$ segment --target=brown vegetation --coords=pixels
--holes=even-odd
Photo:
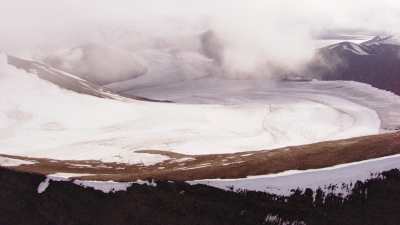
[[[42,174],[49,174],[61,172],[66,173],[71,173],[94,174],[91,176],[86,176],[82,179],[105,180],[129,181],[140,179],[172,180],[181,181],[201,179],[222,178],[239,178],[251,175],[259,175],[276,173],[288,170],[301,170],[322,168],[345,163],[349,163],[397,154],[400,154],[400,132],[379,135],[355,138],[345,140],[325,142],[301,146],[290,147],[273,150],[267,150],[229,154],[211,155],[200,155],[192,156],[160,151],[141,151],[147,153],[168,155],[171,159],[152,166],[121,164],[122,163],[105,163],[98,161],[65,161],[2,155],[0,156],[12,158],[37,161],[36,164],[18,166],[12,168],[19,171],[32,172]]]

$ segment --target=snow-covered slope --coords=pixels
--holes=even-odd
[[[106,135],[114,129],[119,130],[117,125],[135,118],[134,108],[124,101],[111,100],[107,98],[102,98],[81,94],[61,88],[46,80],[41,79],[41,76],[25,72],[7,64],[7,57],[2,54],[0,66],[0,103],[0,141],[2,148],[2,153],[7,153],[19,155],[44,157],[64,159],[89,159],[109,161],[120,161],[134,163],[152,164],[168,158],[164,156],[134,153],[127,149],[122,153],[127,157],[120,156],[121,146],[110,144],[115,135]],[[79,80],[78,78],[74,78],[74,82]]]
[[[31,74],[35,74],[40,78],[44,80],[48,81],[56,85],[60,88],[83,94],[104,98],[128,101],[132,99],[147,101],[154,101],[156,102],[161,100],[150,99],[138,96],[130,95],[126,98],[105,87],[99,85],[88,80],[82,78],[70,73],[55,68],[47,64],[35,61],[20,58],[8,55],[7,57],[8,63]]]
[[[303,190],[307,188],[310,188],[314,190],[321,188],[327,191],[332,191],[336,193],[348,194],[352,189],[351,183],[353,185],[358,181],[364,181],[382,172],[400,167],[400,155],[386,157],[348,164],[344,164],[328,168],[299,171],[288,171],[280,173],[261,176],[255,176],[239,179],[219,179],[192,181],[191,184],[204,184],[228,190],[239,190],[241,189],[257,191],[264,191],[281,195],[289,195],[293,189],[299,188]]]
[[[121,99],[121,97],[116,95],[93,83],[88,81],[69,73],[56,69],[55,68],[42,63],[23,59],[12,56],[7,56],[7,60],[9,64],[30,73],[35,74],[42,79],[46,80],[62,88],[73,91],[79,93],[100,97],[105,98],[117,99]]]
[[[189,154],[203,154],[226,153],[275,148],[379,133],[381,128],[381,121],[375,110],[367,105],[363,105],[363,96],[355,99],[342,97],[347,94],[353,96],[358,93],[381,93],[370,87],[362,87],[362,92],[358,86],[338,82],[285,83],[273,83],[266,81],[247,81],[216,79],[201,79],[140,89],[137,93],[152,97],[161,97],[178,103],[162,103],[100,98],[63,89],[30,73],[7,64],[3,55],[0,76],[0,137],[1,153],[13,155],[71,160],[101,160],[107,162],[118,162],[152,164],[165,160],[166,156],[138,153],[137,150],[164,150]],[[381,96],[379,104],[386,110],[398,100],[394,96],[388,97]]]

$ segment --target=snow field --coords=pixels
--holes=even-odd
[[[213,154],[239,152],[277,148],[292,145],[299,145],[334,139],[345,138],[380,133],[380,120],[375,111],[346,99],[327,93],[316,93],[314,86],[298,88],[288,88],[279,84],[264,84],[258,80],[253,83],[217,80],[203,80],[193,81],[194,86],[177,85],[161,89],[153,88],[151,92],[173,100],[180,99],[179,103],[159,103],[135,101],[125,102],[88,96],[61,89],[44,80],[8,65],[4,59],[0,65],[0,139],[1,153],[5,154],[66,160],[100,160],[106,162],[119,162],[133,164],[153,165],[168,159],[166,156],[134,152],[138,150],[163,150],[186,154]]]

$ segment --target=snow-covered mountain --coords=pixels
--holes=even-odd
[[[127,100],[131,99],[147,101],[163,102],[165,101],[151,99],[130,94],[124,95],[120,95],[109,89],[94,82],[85,79],[60,69],[58,69],[45,63],[19,58],[14,56],[8,55],[7,58],[9,64],[15,66],[16,68],[21,69],[31,74],[35,74],[40,78],[44,80],[48,81],[57,86],[63,89],[69,90],[77,93],[89,95],[104,98],[122,100]]]
[[[313,61],[308,68],[306,73],[324,80],[350,80],[362,82],[370,84],[378,88],[384,89],[400,95],[400,40],[394,36],[378,36],[370,40],[359,44],[348,42],[342,42],[319,49]]]
[[[57,69],[46,64],[30,60],[28,60],[8,55],[7,58],[8,63],[31,74],[35,74],[42,79],[50,82],[62,88],[78,93],[90,95],[103,98],[109,98],[113,99],[121,97],[114,94],[106,90],[100,86],[72,74]]]

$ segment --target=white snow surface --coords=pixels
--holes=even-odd
[[[319,187],[328,191],[332,191],[336,193],[340,193],[344,195],[348,194],[348,190],[341,188],[343,183],[348,184],[353,184],[358,181],[364,181],[380,173],[391,169],[400,168],[400,155],[396,155],[386,157],[358,162],[354,163],[344,164],[326,168],[301,171],[296,170],[292,171],[286,171],[281,173],[275,174],[256,176],[250,176],[246,178],[236,179],[216,179],[192,181],[188,182],[191,184],[203,184],[227,190],[236,190],[243,189],[241,190],[264,191],[280,195],[289,195],[292,189],[303,189],[310,188],[314,190],[318,189]],[[336,190],[328,190],[330,185],[337,185]]]
[[[154,181],[150,181],[138,180],[134,182],[125,182],[105,181],[94,181],[78,180],[74,180],[73,182],[74,184],[82,186],[86,188],[93,188],[93,189],[101,191],[105,193],[114,193],[120,191],[125,191],[134,184],[145,185],[153,187],[156,187],[157,185]]]
[[[37,193],[40,194],[44,193],[45,191],[49,186],[50,179],[48,178],[45,179],[45,180],[40,183],[37,189]]]
[[[48,177],[58,179],[56,178],[64,179],[62,178],[69,179],[75,177],[81,177],[94,175],[95,174],[79,173],[67,173],[59,172],[61,173],[56,173],[46,176]]]
[[[28,165],[37,163],[35,161],[23,160],[16,159],[0,156],[0,166],[7,167],[15,167],[23,165]]]
[[[120,191],[125,191],[134,184],[145,185],[155,187],[158,185],[154,181],[150,181],[138,180],[134,182],[126,182],[104,181],[93,181],[85,180],[73,179],[73,177],[78,177],[89,176],[93,174],[66,173],[56,173],[54,174],[47,175],[45,180],[40,183],[37,189],[37,193],[41,194],[46,191],[50,184],[50,181],[60,182],[61,181],[67,182],[71,182],[77,185],[87,188],[92,188],[95,190],[101,191],[105,193],[114,193]]]
[[[133,182],[124,182],[104,181],[88,181],[78,180],[74,180],[73,183],[80,186],[87,188],[93,188],[93,189],[101,191],[105,193],[114,193],[120,191],[126,191],[131,185],[132,187]]]
[[[314,80],[311,82],[277,82],[261,80],[227,80],[215,78],[208,78],[182,82],[166,85],[134,89],[126,93],[157,99],[165,99],[180,103],[195,104],[219,104],[231,106],[245,103],[264,104],[268,110],[274,108],[274,102],[290,105],[293,102],[301,104],[304,100],[317,101],[331,101],[333,105],[325,104],[328,102],[320,102],[328,107],[337,107],[338,110],[348,102],[354,103],[348,108],[355,106],[362,106],[361,108],[357,107],[352,109],[360,114],[366,108],[377,113],[381,122],[381,128],[385,130],[392,130],[400,126],[400,96],[391,92],[372,87],[371,85],[352,81],[322,81]],[[350,114],[357,117],[355,112]]]
[[[299,145],[334,139],[339,139],[379,133],[381,128],[381,120],[383,125],[399,122],[398,111],[392,110],[400,107],[399,97],[368,86],[352,82],[309,82],[277,83],[266,80],[230,80],[219,78],[203,78],[137,89],[132,94],[151,98],[172,100],[177,103],[163,103],[135,101],[119,101],[88,96],[61,89],[56,86],[33,75],[17,69],[7,64],[4,55],[0,61],[0,139],[1,153],[15,155],[66,160],[100,160],[106,162],[120,162],[134,164],[152,165],[168,159],[168,157],[155,154],[138,153],[137,150],[163,150],[186,154],[209,154],[239,152],[277,148],[292,145]]]
[[[64,181],[68,181],[70,180],[62,175],[64,175],[66,174],[54,174],[46,176],[46,179],[40,183],[37,189],[37,193],[40,194],[44,193],[49,186],[50,185],[50,181],[57,181],[55,182]]]

